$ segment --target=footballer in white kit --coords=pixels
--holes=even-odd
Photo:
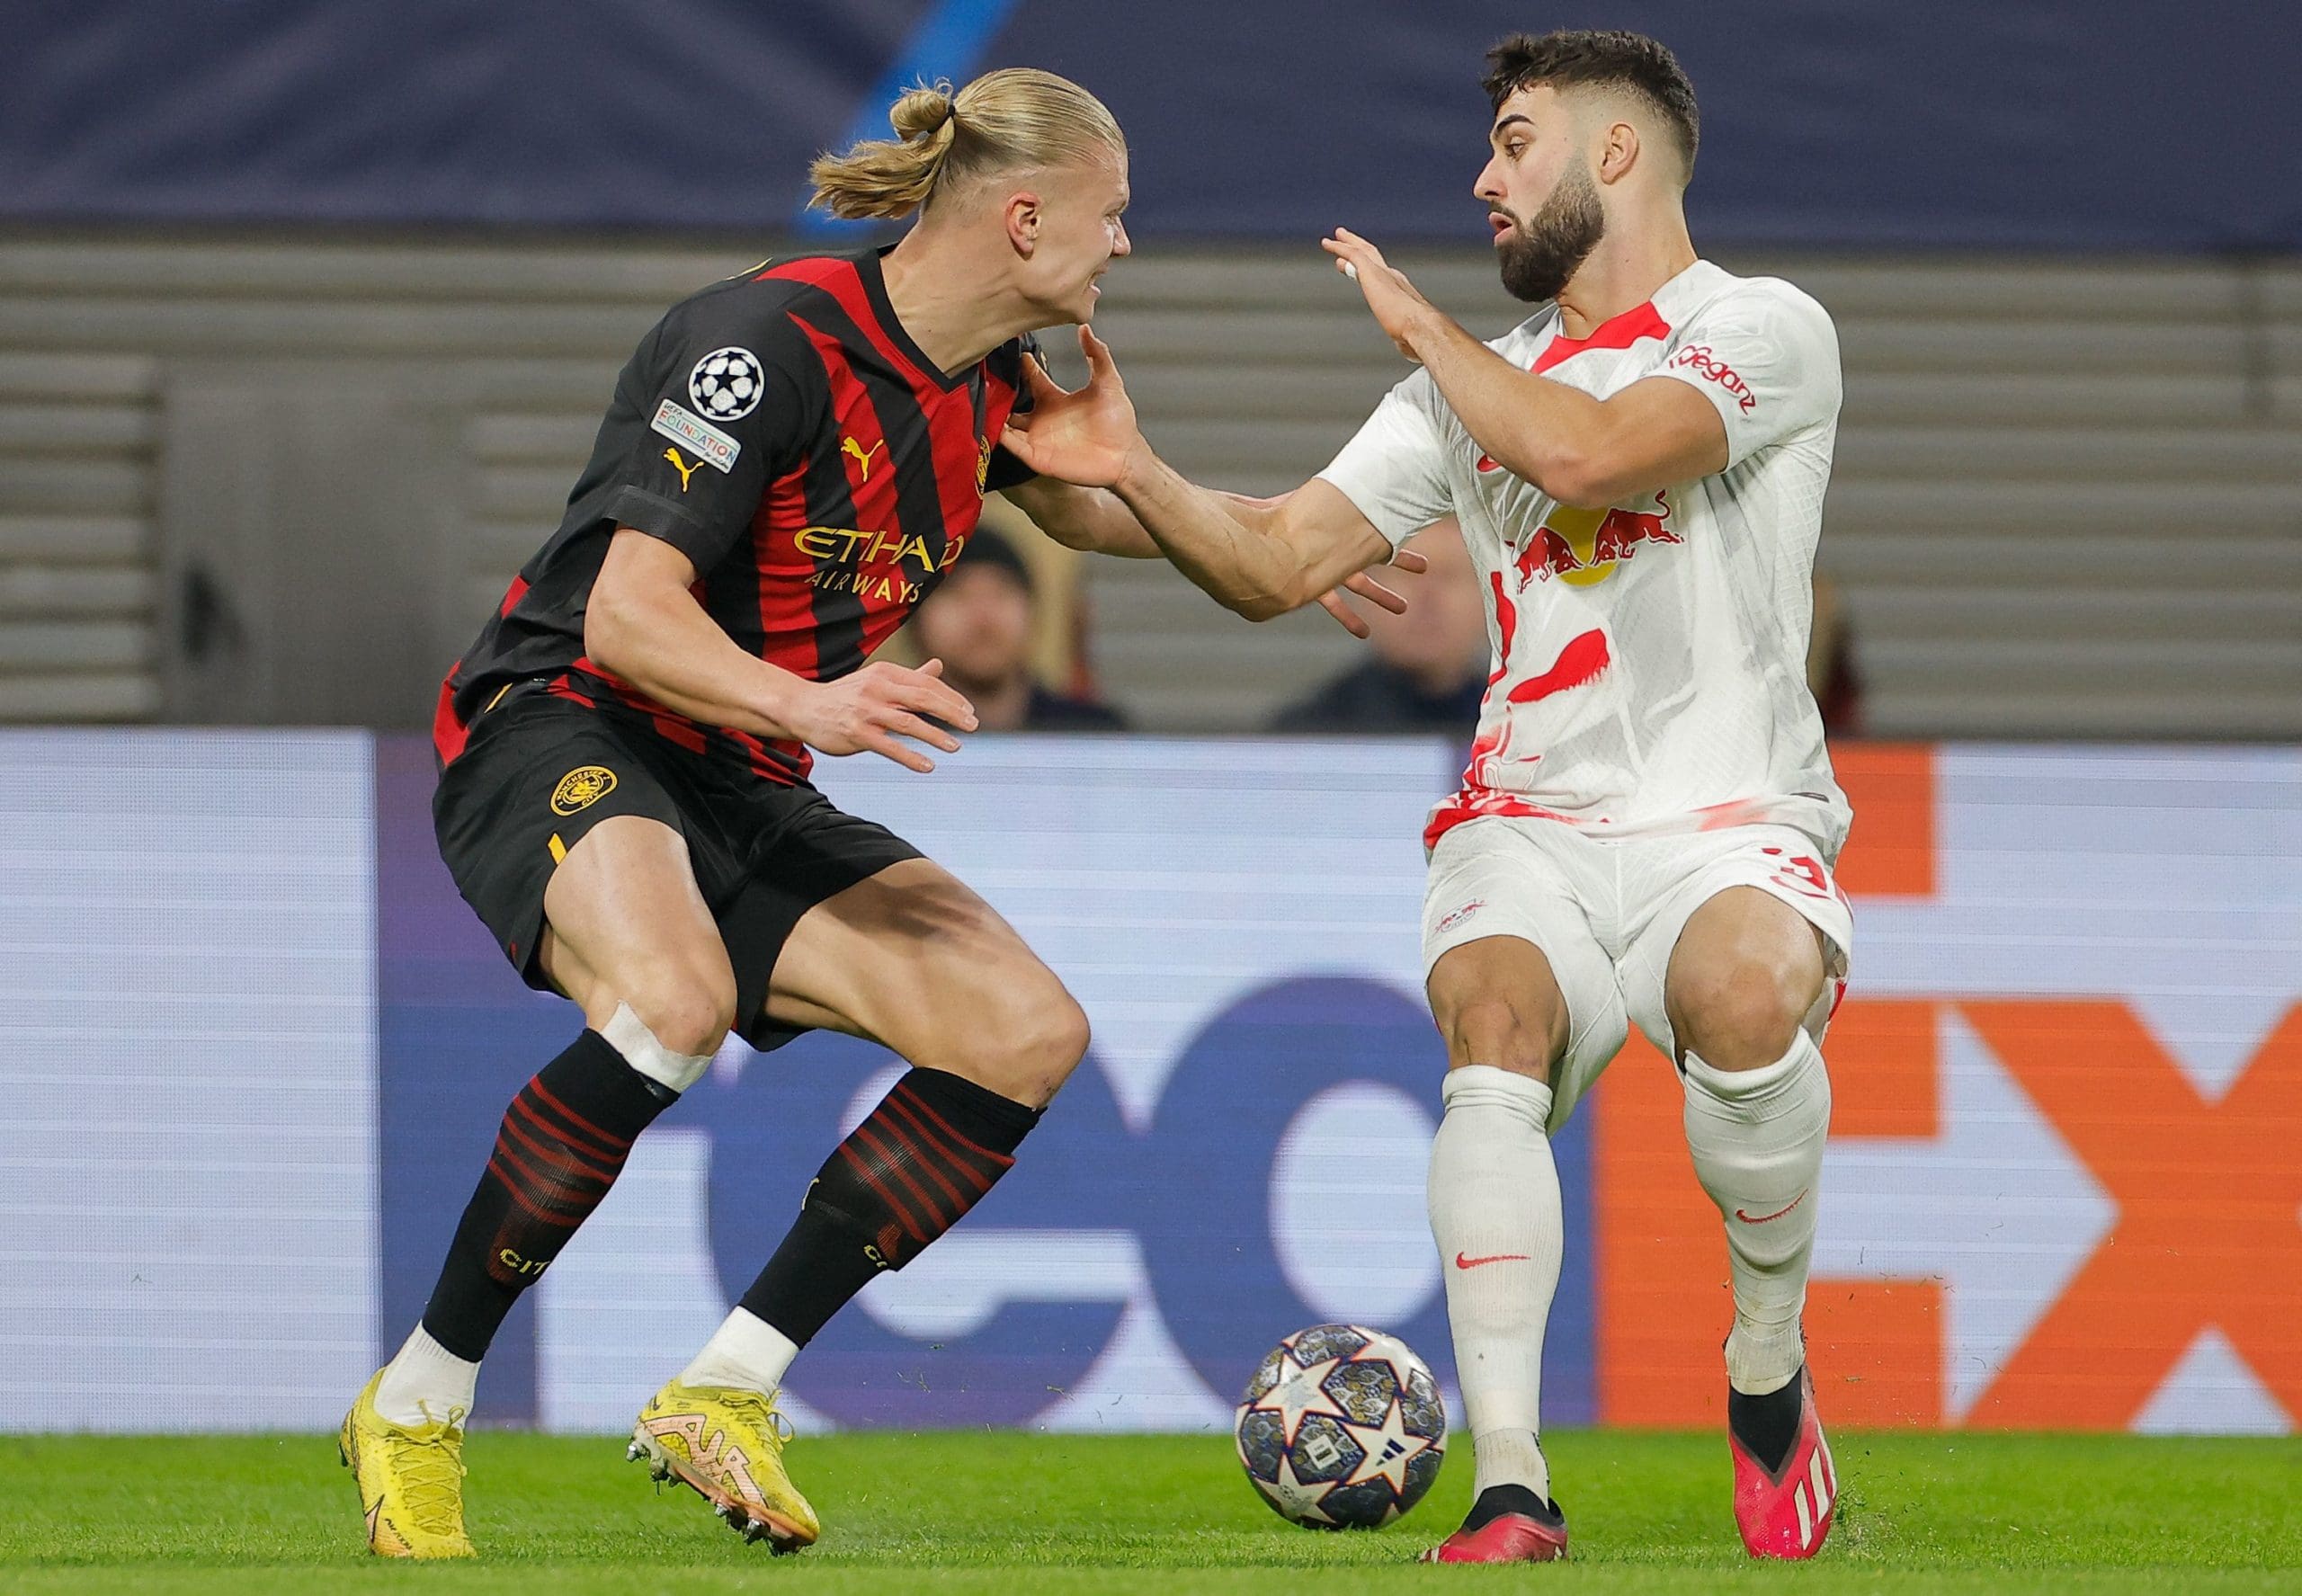
[[[1724,1358],[1734,1520],[1753,1556],[1810,1557],[1828,1536],[1839,1485],[1816,1411],[1801,1325],[1831,1093],[1818,1044],[1848,970],[1852,920],[1830,871],[1850,823],[1804,678],[1815,551],[1842,394],[1835,337],[1823,308],[1783,281],[1735,277],[1697,255],[1682,205],[1700,137],[1693,90],[1667,48],[1636,33],[1567,31],[1507,39],[1488,53],[1489,157],[1472,191],[1487,212],[1504,289],[1542,309],[1508,335],[1485,344],[1435,308],[1366,240],[1340,228],[1322,244],[1416,371],[1390,394],[1324,473],[1278,501],[1243,500],[1188,483],[1144,441],[1110,351],[1083,328],[1090,381],[1067,393],[1033,369],[1034,408],[1004,439],[1061,502],[1026,505],[1041,526],[1075,547],[1164,557],[1218,602],[1254,620],[1289,611],[1345,581],[1371,597],[1367,566],[1419,564],[1402,540],[1455,516],[1488,593],[1495,664],[1464,785],[1431,814],[1424,936],[1428,994],[1449,1055],[1428,1195],[1476,1462],[1475,1505],[1431,1560],[1518,1563],[1565,1556],[1568,1535],[1539,1440],[1541,1348],[1564,1241],[1550,1135],[1637,1024],[1677,1066],[1691,1163],[1721,1217],[1734,1294]]]
[[[1780,279],[1744,279],[1697,260],[1642,303],[1576,338],[1565,335],[1555,303],[1486,346],[1514,365],[1602,400],[1652,377],[1683,382],[1718,409],[1727,440],[1726,470],[1604,508],[1572,508],[1497,464],[1473,439],[1423,370],[1400,382],[1320,477],[1336,486],[1395,544],[1444,516],[1456,516],[1486,595],[1495,666],[1461,790],[1434,807],[1424,836],[1432,858],[1423,931],[1426,969],[1455,946],[1512,933],[1545,950],[1566,999],[1573,1031],[1548,1116],[1555,1128],[1625,1039],[1629,1019],[1668,1055],[1673,1043],[1662,994],[1670,952],[1692,910],[1726,886],[1748,885],[1780,897],[1830,939],[1831,999],[1840,991],[1851,940],[1851,912],[1829,874],[1850,823],[1805,675],[1813,567],[1842,392],[1835,336],[1825,311]]]

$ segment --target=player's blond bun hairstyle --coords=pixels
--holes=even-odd
[[[948,82],[917,85],[895,102],[888,117],[897,138],[861,141],[842,154],[823,154],[811,165],[812,203],[843,218],[900,218],[989,174],[1055,166],[1106,154],[1125,155],[1124,137],[1108,109],[1090,92],[1064,77],[1033,68],[1005,68],[984,74],[953,94]]]

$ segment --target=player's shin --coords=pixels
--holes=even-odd
[[[377,1391],[377,1410],[393,1422],[414,1424],[470,1410],[478,1362],[513,1303],[542,1273],[611,1188],[637,1137],[709,1065],[709,1057],[674,1054],[663,1048],[626,1007],[620,1007],[603,1032],[588,1030],[522,1088],[506,1110],[486,1169],[466,1208],[418,1328],[385,1371]]]
[[[1547,1503],[1549,1494],[1548,1467],[1538,1440],[1542,1351],[1547,1321],[1559,1275],[1563,1226],[1559,1183],[1547,1128],[1553,1094],[1542,1082],[1497,1067],[1472,1065],[1450,1070],[1441,1089],[1445,1110],[1435,1138],[1428,1183],[1431,1223],[1440,1251],[1458,1369],[1474,1442],[1477,1494],[1503,1485],[1522,1486]]]
[[[1804,1361],[1800,1321],[1815,1237],[1818,1180],[1828,1125],[1832,1096],[1824,1061],[1813,1039],[1802,1030],[1782,1058],[1751,1071],[1721,1071],[1688,1053],[1684,1071],[1684,1124],[1697,1177],[1721,1213],[1727,1236],[1735,1312],[1726,1351],[1730,1386],[1744,1395],[1761,1396],[1787,1388]]]
[[[795,1225],[739,1304],[680,1378],[679,1384],[773,1391],[791,1360],[829,1318],[880,1271],[899,1269],[964,1216],[1012,1165],[1016,1150],[1040,1112],[948,1072],[917,1067],[908,1072],[828,1159],[812,1181]]]

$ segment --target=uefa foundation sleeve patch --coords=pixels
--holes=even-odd
[[[650,424],[653,430],[689,447],[704,462],[725,473],[731,473],[743,447],[736,439],[667,397],[662,400]]]

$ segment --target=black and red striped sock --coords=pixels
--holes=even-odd
[[[622,1169],[634,1139],[677,1095],[638,1072],[598,1032],[588,1030],[523,1086],[507,1109],[486,1167],[462,1217],[422,1321],[433,1340],[457,1357],[478,1360],[518,1297],[539,1278],[571,1235],[598,1206]]]
[[[802,1347],[843,1305],[882,1270],[899,1269],[964,1216],[1013,1164],[1014,1151],[1039,1118],[1039,1112],[953,1074],[914,1067],[830,1156],[809,1188],[798,1220],[739,1305]]]

